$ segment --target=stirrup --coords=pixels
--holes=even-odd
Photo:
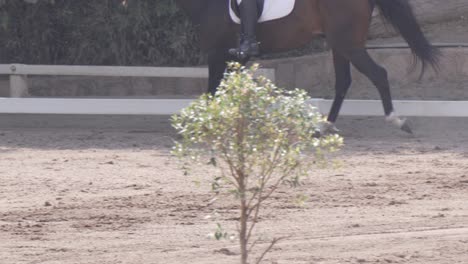
[[[237,48],[233,48],[228,51],[230,55],[235,56],[239,59],[242,60],[248,59],[248,58],[257,56],[260,54],[259,49],[259,43],[255,41],[249,42],[251,41],[245,41]]]

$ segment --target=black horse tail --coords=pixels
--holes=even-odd
[[[413,9],[408,0],[374,0],[385,20],[389,22],[402,36],[407,42],[412,51],[417,63],[418,58],[422,64],[421,77],[429,64],[436,72],[440,68],[438,67],[440,52],[437,48],[432,46],[424,35],[419,24],[414,14]]]

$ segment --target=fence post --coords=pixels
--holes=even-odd
[[[28,87],[28,80],[27,75],[24,75],[19,72],[20,65],[11,64],[9,68],[10,72],[10,97],[18,98],[19,97],[25,97],[29,94]]]
[[[28,87],[28,79],[26,75],[16,75],[12,74],[14,75],[10,75],[10,97],[18,98],[19,97],[25,97],[29,94]]]
[[[269,80],[273,82],[271,83],[276,83],[276,70],[274,69],[264,69],[266,70],[265,75],[265,77],[269,79]]]
[[[276,82],[276,69],[265,68],[261,68],[256,72],[254,77],[263,76],[268,79],[274,83]]]

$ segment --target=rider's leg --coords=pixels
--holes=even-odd
[[[237,48],[229,50],[229,53],[236,56],[240,59],[245,59],[249,57],[259,55],[259,48],[258,43],[256,39],[256,29],[258,18],[258,9],[256,0],[243,0],[241,6],[241,39],[240,46]]]

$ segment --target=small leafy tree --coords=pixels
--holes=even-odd
[[[230,66],[231,71],[227,73],[219,88],[216,96],[205,95],[173,117],[172,123],[182,138],[174,148],[174,153],[183,159],[187,158],[192,161],[200,161],[201,157],[209,159],[211,163],[221,169],[221,177],[217,175],[213,177],[217,187],[224,183],[229,191],[238,199],[240,211],[238,237],[240,241],[241,263],[246,264],[256,241],[252,241],[254,229],[259,220],[259,215],[265,201],[284,183],[299,184],[301,177],[308,173],[312,164],[317,161],[324,161],[325,153],[337,150],[342,144],[342,138],[337,135],[330,135],[319,138],[315,137],[323,120],[322,116],[307,102],[308,98],[305,91],[300,90],[286,91],[278,88],[263,76],[256,79],[253,75],[258,66],[247,69],[233,62]],[[257,256],[256,263],[260,263],[266,254],[280,239],[274,239],[266,249]]]

